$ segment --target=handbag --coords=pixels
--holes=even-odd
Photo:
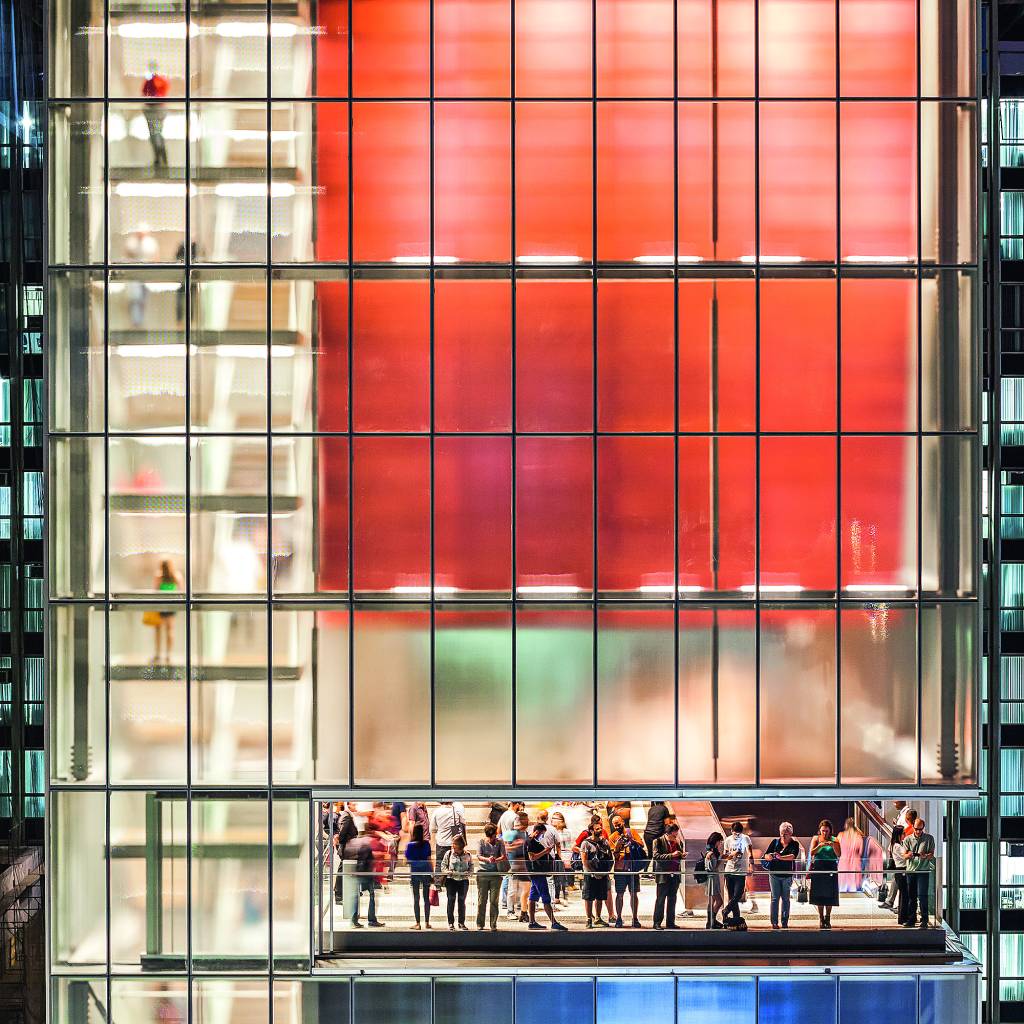
[[[435,907],[439,906],[439,893],[437,888],[435,885],[431,885],[428,894],[428,902],[431,907]]]
[[[797,886],[797,903],[809,903],[809,889],[808,884],[804,881],[800,881]]]
[[[142,625],[150,627],[157,627],[161,625],[163,621],[160,612],[153,610],[146,610],[142,616]]]

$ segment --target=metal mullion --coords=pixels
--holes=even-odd
[[[353,248],[354,238],[353,222],[354,214],[354,109],[352,101],[353,82],[353,6],[350,2],[347,6],[347,24],[348,160],[348,181],[347,266],[348,270],[347,337],[347,453],[348,466],[347,521],[348,538],[347,553],[347,583],[348,639],[347,650],[348,714],[347,735],[348,761],[348,779],[350,786],[355,784],[355,750],[353,725],[355,717],[354,651],[355,641],[353,493],[354,489],[353,382],[353,364],[355,281]],[[333,891],[330,896],[332,919],[332,946],[333,942]]]
[[[109,678],[110,656],[110,517],[109,388],[104,385],[103,436],[104,512],[104,674],[104,830],[104,889],[105,975],[107,1006],[111,1005],[112,969],[111,901],[110,744],[110,691]],[[109,140],[109,42],[110,8],[109,0],[103,0],[103,80],[104,86],[103,109],[103,271],[104,293],[103,336],[103,372],[105,385],[109,374],[109,297],[110,263],[109,226],[110,221]],[[11,394],[11,403],[23,400]],[[23,435],[16,443],[24,445]],[[17,799],[17,793],[12,791],[12,797]]]
[[[592,178],[592,410],[593,435],[592,440],[592,585],[591,598],[592,620],[592,777],[595,787],[599,777],[598,751],[599,737],[599,670],[598,599],[600,586],[599,579],[599,482],[598,429],[599,425],[598,390],[599,359],[598,322],[598,184],[597,25],[597,0],[591,0]]]
[[[265,646],[267,698],[266,778],[267,782],[267,867],[268,871],[267,956],[269,1009],[270,1024],[274,1021],[273,981],[274,977],[274,948],[273,944],[274,900],[273,803],[273,623],[272,619],[273,569],[273,522],[272,349],[271,342],[273,318],[271,292],[272,237],[273,204],[272,199],[272,109],[270,84],[272,69],[272,0],[266,0],[266,66],[264,107],[266,124],[265,167],[266,183],[266,227],[265,242],[266,264],[264,272],[266,328],[264,341],[266,357],[265,380],[266,389],[265,416],[267,472],[266,485],[266,527],[265,604],[266,642]]]
[[[518,616],[517,585],[517,434],[518,427],[517,408],[517,275],[516,271],[517,227],[516,127],[518,110],[516,96],[516,2],[512,0],[509,4],[510,16],[510,131],[511,185],[510,260],[512,268],[510,278],[510,350],[511,362],[510,385],[510,488],[511,568],[510,591],[510,673],[511,683],[510,706],[510,782],[515,785],[517,778],[517,664],[516,645]]]
[[[923,784],[923,697],[922,644],[923,580],[922,563],[923,551],[922,528],[923,496],[922,486],[923,370],[922,288],[923,284],[922,249],[922,134],[920,26],[921,0],[916,0],[915,23],[918,29],[915,51],[916,70],[915,85],[916,145],[917,156],[915,169],[916,239],[916,286],[915,290],[917,387],[916,392],[915,454],[916,464],[916,584],[917,588],[916,653],[917,712],[916,716],[917,762],[916,781],[919,786]]]
[[[680,413],[679,344],[680,321],[679,310],[679,251],[680,247],[679,226],[680,221],[679,210],[680,167],[679,154],[679,18],[678,3],[673,3],[673,277],[673,510],[672,620],[673,628],[673,767],[672,778],[678,788],[679,784],[679,741],[680,719],[679,678],[679,639],[680,619],[679,596],[679,491]]]
[[[435,235],[436,191],[435,144],[435,111],[434,104],[435,82],[435,21],[434,2],[430,0],[429,27],[429,223],[429,396],[429,496],[428,500],[429,522],[429,624],[430,704],[430,779],[433,786],[436,781],[436,673],[435,668],[436,646],[436,608],[435,577],[436,568],[435,535],[436,496],[435,445],[436,414],[435,403],[435,314],[436,308]]]
[[[842,305],[842,186],[841,141],[842,107],[841,103],[840,8],[839,0],[834,0],[835,10],[834,20],[835,97],[834,104],[835,128],[834,132],[836,177],[835,210],[835,258],[836,262],[835,289],[835,397],[835,479],[836,489],[835,512],[836,519],[835,572],[835,685],[836,700],[834,757],[836,786],[842,782],[842,611],[841,599],[842,587],[843,508],[842,499],[842,333],[841,315]]]
[[[754,568],[754,594],[755,718],[755,756],[754,785],[759,786],[761,782],[761,641],[760,633],[761,603],[760,558],[761,552],[761,510],[760,501],[761,479],[761,402],[760,379],[761,329],[761,236],[760,227],[761,205],[760,156],[761,147],[760,126],[760,30],[759,3],[753,5],[754,19],[754,202],[754,265],[755,333],[754,367],[755,391],[754,507],[755,527]]]

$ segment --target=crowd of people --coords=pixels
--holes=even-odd
[[[654,879],[653,929],[677,929],[677,911],[693,914],[679,906],[679,892],[688,875],[706,890],[706,929],[747,930],[740,906],[748,902],[756,914],[752,877],[758,870],[768,877],[771,929],[788,929],[793,897],[816,907],[820,929],[831,929],[831,915],[838,902],[855,844],[858,888],[867,877],[869,843],[849,818],[840,836],[824,818],[805,852],[788,820],[762,851],[756,852],[743,821],[734,821],[726,833],[712,832],[696,860],[689,861],[679,823],[666,802],[652,801],[641,832],[631,827],[631,805],[624,801],[573,811],[571,828],[569,807],[540,807],[530,816],[523,801],[491,805],[479,837],[471,843],[464,806],[446,799],[430,810],[422,801],[378,803],[368,809],[340,802],[323,809],[323,832],[340,864],[334,882],[335,901],[344,902],[351,927],[360,927],[361,895],[368,894],[367,925],[384,927],[377,916],[375,892],[382,883],[393,880],[402,857],[408,870],[415,930],[431,928],[431,912],[444,892],[449,930],[467,930],[467,896],[475,881],[477,930],[497,930],[502,915],[533,930],[567,930],[557,916],[576,892],[582,900],[586,928],[641,928],[640,909],[641,877]],[[879,903],[891,907],[898,898],[900,924],[926,927],[936,844],[918,814],[897,801]]]

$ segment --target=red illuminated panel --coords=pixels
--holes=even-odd
[[[440,437],[435,440],[434,487],[434,524],[435,586],[442,597],[449,586],[464,591],[509,593],[511,584],[512,527],[511,439],[491,437]]]
[[[430,584],[430,458],[429,439],[413,437],[361,437],[353,440],[353,502],[354,508],[353,557],[355,590],[363,592],[389,592],[396,588],[427,588]]]
[[[506,431],[511,429],[511,354],[512,288],[510,280],[451,279],[441,277],[435,281],[435,331],[434,346],[435,428],[442,432],[469,431]]]
[[[746,431],[755,429],[756,375],[756,318],[754,281],[747,279],[683,279],[678,282],[679,347],[679,429],[685,431]]]
[[[442,97],[507,97],[511,95],[511,21],[510,0],[434,0],[434,81],[435,95]]]
[[[761,437],[760,445],[760,586],[783,595],[796,591],[773,588],[802,588],[806,590],[831,591],[835,589],[837,563],[836,536],[836,448],[835,437]]]
[[[436,105],[434,114],[435,256],[441,258],[452,256],[464,261],[508,261],[511,256],[511,110],[508,104],[489,102],[454,102]]]
[[[760,359],[760,426],[764,431],[813,431],[834,430],[836,418],[836,282],[832,279],[761,279]]]
[[[797,97],[836,96],[835,45],[836,0],[758,0],[758,15],[760,95],[764,97]]]
[[[315,337],[309,341],[315,353],[317,407],[315,429],[319,431],[343,432],[348,430],[348,410],[349,284],[347,280],[333,281],[320,280],[313,283],[314,307],[316,312]],[[275,304],[275,328],[278,311]]]
[[[430,220],[429,173],[430,163],[430,124],[429,105],[425,103],[360,103],[353,106],[354,140],[353,144],[354,258],[358,261],[389,261],[397,257],[427,258],[429,254]]]
[[[516,0],[515,11],[516,52],[515,67],[516,97],[579,97],[592,95],[592,0],[560,0],[556,5],[549,0]]]
[[[348,95],[348,58],[349,0],[321,0],[317,9],[317,19],[321,32],[313,39],[315,58],[312,62],[312,83],[311,96],[342,97]],[[272,38],[271,44],[273,52],[278,46]],[[272,9],[272,16],[276,21],[277,15]]]
[[[917,0],[839,0],[839,57],[840,93],[844,96],[912,96],[916,93],[917,37]]]
[[[674,156],[673,103],[639,101],[628,103],[605,102],[598,109],[597,134],[597,160],[598,258],[603,261],[630,261],[646,257],[671,261],[674,253]]]
[[[900,431],[917,429],[917,284],[912,277],[887,279],[845,278],[841,281],[841,426],[844,431]]]
[[[516,103],[516,243],[518,256],[552,257],[571,256],[589,260],[592,250],[593,208],[593,130],[591,105],[582,103],[522,103]]]
[[[901,586],[912,592],[917,589],[917,494],[916,439],[912,437],[858,437],[843,437],[841,441],[842,563],[842,586],[862,589]]]
[[[593,450],[591,438],[569,437],[523,437],[516,444],[516,586],[522,596],[536,596],[553,588],[571,593],[574,588],[590,593],[593,586]]]
[[[666,437],[600,437],[598,441],[598,563],[599,589],[602,593],[635,592],[657,593],[672,590],[674,553],[673,500],[675,483],[673,439]]]
[[[755,0],[678,0],[677,28],[678,34],[678,95],[688,97],[712,97],[755,96],[754,79]]]
[[[316,585],[319,592],[348,590],[349,504],[349,439],[344,437],[322,437],[312,441],[316,448],[318,487],[316,513],[318,524],[318,539],[319,577]]]
[[[353,91],[356,96],[378,98],[411,97],[426,98],[430,91],[430,0],[352,0],[353,48]]]
[[[609,431],[671,431],[674,411],[674,301],[672,280],[602,280],[598,284],[598,429]]]
[[[593,284],[583,279],[550,281],[523,279],[516,286],[516,430],[528,432],[555,431],[589,431],[593,429]]]
[[[760,239],[762,255],[782,259],[789,257],[810,260],[834,261],[836,256],[836,165],[835,110],[833,103],[798,102],[786,103],[760,103]]]
[[[681,596],[693,598],[704,591],[736,591],[754,584],[756,518],[755,495],[755,440],[750,437],[684,437],[679,439],[678,546],[679,556],[678,582]]]
[[[349,123],[349,104],[319,103],[314,105],[317,182],[318,191],[315,204],[317,226],[313,242],[315,249],[314,259],[318,262],[347,260],[349,227]]]
[[[917,110],[913,102],[857,102],[841,104],[840,120],[841,254],[843,259],[856,258],[915,259],[917,251]]]
[[[430,304],[429,283],[426,279],[406,280],[361,280],[356,283],[353,316],[353,402],[354,428],[358,431],[424,431],[429,429],[430,331]]]
[[[679,105],[679,190],[678,199],[680,260],[697,259],[734,262],[755,253],[755,129],[754,104],[730,102],[718,104],[694,102]]]
[[[601,97],[671,97],[673,93],[673,4],[676,0],[596,0],[597,94]]]

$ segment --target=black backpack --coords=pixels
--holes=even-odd
[[[357,852],[355,863],[357,873],[362,874],[369,874],[373,869],[373,863],[374,859],[372,846],[368,841],[360,846]]]
[[[614,860],[610,849],[604,841],[595,844],[597,852],[588,856],[588,864],[590,872],[598,874],[605,874],[611,872],[614,865]]]
[[[707,869],[706,862],[706,856],[707,850],[697,863],[694,869],[694,881],[698,884],[705,885],[711,874]]]

